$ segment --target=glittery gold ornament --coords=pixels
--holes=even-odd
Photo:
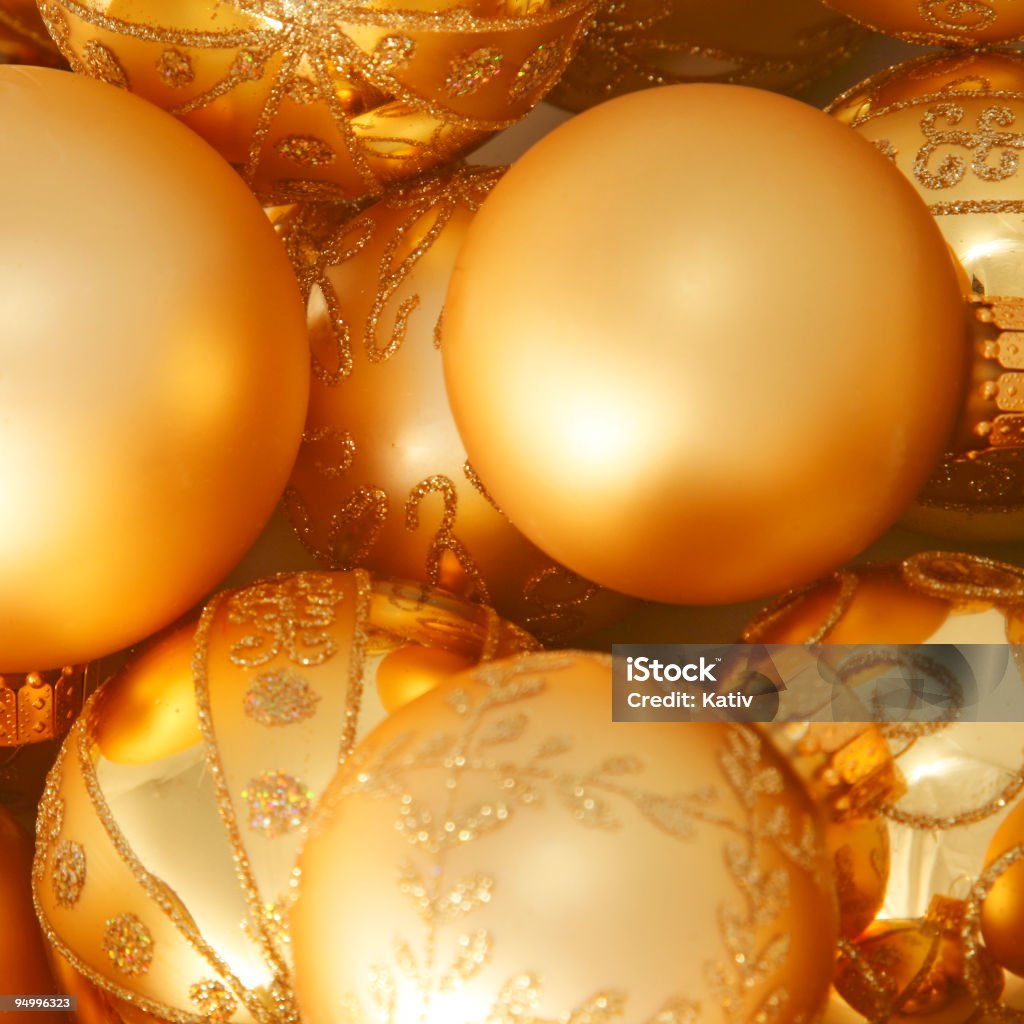
[[[0,64],[26,64],[53,67],[64,67],[65,63],[57,47],[47,33],[34,0],[0,0]]]
[[[953,445],[903,521],[912,528],[951,537],[1000,540],[1024,538],[1024,340],[1024,274],[1021,270],[1024,247],[1024,173],[1019,166],[1019,153],[1024,147],[1024,56],[1014,50],[931,55],[891,68],[853,88],[832,104],[832,113],[874,144],[910,180],[929,207],[947,241],[964,268],[973,356],[967,404]]]
[[[1024,975],[1024,944],[1021,939],[1024,932],[1024,802],[1019,802],[994,835],[985,857],[985,869],[989,870],[998,865],[985,894],[981,909],[981,927],[986,947],[998,963],[1016,975]]]
[[[625,95],[573,117],[530,149],[495,186],[467,231],[446,300],[442,353],[451,407],[472,464],[495,501],[537,546],[575,572],[620,591],[657,600],[698,604],[734,602],[803,583],[848,560],[891,525],[923,484],[942,451],[960,406],[967,357],[959,286],[943,238],[910,187],[873,148],[816,109],[766,91],[719,85],[679,85]],[[882,252],[914,251],[914,260],[892,259],[878,272]]]
[[[47,963],[46,947],[33,913],[30,884],[30,872],[32,861],[32,844],[28,833],[23,830],[6,810],[0,807],[0,995],[49,995],[57,992]],[[36,1011],[40,1024],[67,1024],[68,1019],[65,1013]],[[15,1019],[15,1013],[5,1013],[5,1019]]]
[[[579,50],[548,99],[575,111],[624,93],[660,85],[704,81],[740,84],[794,93],[850,56],[866,33],[847,18],[827,9],[817,0],[778,0],[769,5],[752,5],[744,0],[718,0],[713,5],[700,0],[618,0],[602,5]]]
[[[873,29],[909,42],[936,46],[951,45],[969,46],[1010,41],[1024,37],[1024,11],[1017,0],[822,0],[829,6]]]
[[[84,662],[135,643],[183,614],[219,581],[255,539],[281,495],[300,439],[310,378],[303,317],[293,273],[277,238],[251,194],[202,141],[150,104],[77,75],[32,67],[0,67],[5,149],[0,176],[5,241],[0,259],[0,408],[0,492],[0,671],[21,671]]]
[[[446,652],[460,665],[528,649],[534,641],[489,610],[419,586],[377,581],[360,572],[283,575],[214,597],[199,617],[160,638],[98,691],[67,738],[40,806],[33,880],[37,908],[50,941],[75,971],[109,998],[106,1004],[131,1024],[135,1011],[181,1022],[280,1022],[294,1019],[288,915],[294,891],[293,866],[314,802],[359,735],[387,714],[375,690],[375,671],[389,656],[406,648]]]
[[[981,985],[968,985],[968,963],[962,936],[966,903],[943,897],[935,897],[924,919],[878,921],[856,942],[841,942],[835,981],[836,989],[851,1006],[872,1021],[925,1017],[942,1012],[942,1021],[959,1022],[971,1018],[981,1000],[988,1003],[997,999],[1003,988],[1002,971],[984,948],[974,950],[974,968]]]
[[[40,0],[40,8],[51,32],[75,70],[131,90],[182,118],[233,163],[265,203],[327,198],[347,199],[380,193],[387,184],[448,163],[525,115],[559,77],[596,5],[595,0],[477,0],[464,4],[425,0],[405,7],[377,0],[354,4],[335,0],[87,0]]]
[[[285,502],[300,538],[322,563],[333,569],[362,565],[386,575],[423,581],[487,603],[545,640],[563,641],[611,621],[636,603],[575,576],[546,557],[516,531],[489,496],[470,465],[449,410],[438,349],[444,296],[458,249],[475,212],[503,171],[496,168],[465,168],[398,189],[354,219],[344,209],[307,205],[280,226],[308,297],[308,317],[314,375],[306,430]]]
[[[455,1024],[487,1020],[689,1022],[746,1022],[767,1014],[782,1024],[814,1016],[826,998],[832,968],[836,923],[827,861],[812,802],[777,752],[750,726],[717,724],[611,723],[611,662],[604,656],[559,651],[508,659],[454,676],[386,721],[361,744],[331,785],[302,856],[300,893],[291,917],[299,1007],[308,1024],[368,1020]]]
[[[826,824],[825,846],[833,867],[840,918],[840,935],[850,939],[859,936],[875,918],[884,904],[890,871],[889,827],[879,811],[886,802],[895,800],[903,793],[903,781],[882,731],[877,726],[860,723],[805,723],[765,724],[761,728],[785,756],[819,806]]]

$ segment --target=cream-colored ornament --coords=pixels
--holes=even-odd
[[[829,866],[812,800],[779,754],[752,727],[738,724],[611,723],[611,659],[572,651],[511,658],[451,678],[386,721],[362,743],[332,784],[302,857],[300,894],[291,917],[299,1007],[307,1024],[342,1024],[372,1020],[387,1024],[543,1021],[743,1024],[768,1018],[783,1024],[813,1018],[825,1001],[832,972],[837,923]]]
[[[51,943],[76,971],[112,998],[147,1014],[186,1024],[294,1021],[288,910],[294,894],[294,865],[314,803],[361,733],[386,715],[384,700],[375,692],[377,669],[397,652],[445,652],[450,670],[531,647],[532,640],[489,610],[422,587],[374,580],[357,572],[284,575],[214,597],[197,623],[189,622],[150,646],[97,692],[66,741],[40,807],[33,879],[37,909]]]

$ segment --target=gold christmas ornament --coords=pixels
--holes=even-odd
[[[471,467],[451,416],[445,390],[439,344],[443,301],[457,252],[469,223],[504,169],[475,167],[457,170],[397,189],[356,218],[343,208],[306,205],[282,223],[281,229],[307,295],[313,378],[306,429],[285,502],[298,535],[322,564],[334,569],[361,565],[388,576],[419,580],[484,602],[549,642],[590,631],[626,612],[636,603],[581,579],[547,558],[516,531],[493,501]]]
[[[0,258],[1,358],[0,487],[4,496],[0,550],[0,670],[13,672],[87,661],[136,642],[179,617],[220,580],[258,535],[283,490],[300,440],[308,390],[308,348],[295,278],[274,231],[247,190],[201,140],[151,105],[81,76],[39,68],[0,67],[6,153],[0,168],[5,243]]]
[[[493,498],[529,540],[573,571],[624,593],[670,602],[722,604],[807,582],[855,555],[889,526],[919,490],[943,449],[960,405],[967,356],[960,291],[943,238],[910,186],[865,142],[810,106],[760,90],[718,85],[684,85],[629,94],[572,118],[530,149],[496,185],[467,231],[446,299],[443,352],[448,396],[471,463]],[[884,260],[894,250],[914,252],[914,259]]]
[[[47,962],[45,945],[33,912],[30,882],[32,859],[32,843],[29,834],[23,830],[6,810],[0,807],[0,995],[51,995],[57,992]],[[34,1011],[32,1020],[39,1014],[40,1024],[67,1024],[68,1016],[62,1012]],[[14,1012],[3,1015],[7,1019],[15,1019]]]
[[[909,42],[937,46],[970,46],[1010,41],[1024,37],[1024,11],[1016,0],[823,0],[827,5],[873,29]]]
[[[965,902],[939,896],[934,899],[925,918],[913,920],[881,920],[872,925],[857,942],[841,941],[835,980],[836,989],[849,1004],[870,1021],[926,1017],[940,1013],[942,1021],[959,1022],[972,1018],[980,1002],[992,1004],[1004,988],[1002,971],[984,948],[975,949],[973,969],[980,984],[968,982],[968,963],[962,934],[967,907]]]
[[[714,5],[696,0],[616,0],[601,6],[578,51],[548,99],[575,112],[624,93],[661,85],[701,81],[741,84],[784,92],[796,92],[849,57],[867,34],[849,19],[823,7],[819,0],[778,0],[770,5],[752,5],[742,0],[719,0]]]
[[[386,721],[362,743],[329,788],[301,859],[300,893],[291,917],[298,1000],[304,1022],[326,1024],[372,1019],[388,1024],[524,1020],[562,1021],[745,1022],[767,1015],[783,1024],[814,1016],[825,1000],[832,971],[836,925],[828,866],[812,802],[778,753],[751,726],[718,724],[611,723],[611,659],[574,651],[511,658],[454,676]]]
[[[66,741],[40,806],[33,883],[38,913],[53,947],[84,979],[131,1010],[184,1024],[218,1021],[272,1023],[294,1020],[288,911],[294,892],[294,864],[313,805],[358,736],[387,714],[374,686],[377,669],[399,650],[443,651],[460,666],[530,648],[530,637],[483,607],[413,585],[376,581],[360,572],[286,575],[220,594],[207,605],[201,618],[163,636],[96,693]],[[130,1023],[132,1014],[108,1001]]]
[[[985,894],[981,907],[981,929],[986,947],[998,963],[1016,975],[1024,975],[1024,943],[1020,940],[1024,929],[1024,802],[1018,802],[1012,813],[1006,818],[993,838],[985,857],[985,867],[988,871],[995,865],[999,866]]]
[[[1024,236],[1020,215],[1024,210],[1024,172],[1019,169],[1019,150],[1024,147],[1024,56],[1015,51],[986,51],[926,56],[889,69],[853,88],[832,104],[831,113],[874,144],[901,171],[927,203],[950,247],[964,268],[973,354],[967,403],[953,445],[903,520],[909,527],[949,537],[1000,540],[1024,538],[1024,373],[1024,275],[1021,271]]]
[[[350,199],[380,193],[386,185],[448,163],[526,115],[560,75],[596,5],[595,0],[499,0],[474,0],[466,5],[426,0],[405,7],[375,0],[360,4],[331,0],[140,0],[39,0],[49,30],[75,70],[131,90],[172,113],[204,137],[235,166],[265,204],[316,199]]]
[[[0,0],[0,64],[26,64],[53,67],[64,67],[65,63],[58,49],[48,34],[40,16],[35,0]]]

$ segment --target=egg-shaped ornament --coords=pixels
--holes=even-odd
[[[875,30],[908,42],[936,46],[975,46],[1012,41],[1024,37],[1024,12],[1016,0],[822,0],[830,7]]]
[[[993,837],[985,855],[984,870],[979,886],[981,930],[986,947],[1000,964],[1015,975],[1024,976],[1024,868],[1024,800],[1019,800],[1011,813],[1003,822]]]
[[[925,201],[962,269],[972,355],[968,395],[961,421],[948,450],[902,522],[910,528],[950,538],[1003,541],[1024,539],[1024,326],[1024,276],[1020,269],[1024,246],[1024,174],[1018,157],[1024,144],[1024,56],[1014,49],[928,55],[883,71],[836,99],[829,110],[873,144],[903,173]]]
[[[732,83],[794,93],[841,64],[857,50],[868,33],[845,16],[823,6],[818,0],[779,0],[771,5],[753,6],[743,0],[719,0],[714,5],[697,0],[621,0],[601,6],[578,51],[547,99],[575,112],[621,94],[662,85],[701,81]]]
[[[297,997],[304,1021],[320,1024],[365,1020],[459,1024],[486,1020],[744,1022],[768,1012],[782,1024],[814,1016],[826,1001],[833,965],[837,922],[829,868],[815,809],[802,785],[773,747],[750,725],[713,723],[612,723],[611,662],[608,657],[574,652],[553,652],[507,659],[456,675],[391,717],[362,742],[330,786],[301,858],[299,896],[291,916]]]
[[[613,589],[654,600],[696,604],[733,603],[805,583],[847,561],[884,532],[917,494],[944,448],[961,405],[967,356],[960,287],[943,238],[912,188],[877,150],[821,112],[784,96],[737,86],[694,83],[631,93],[574,116],[528,150],[493,188],[465,234],[446,300],[442,354],[451,407],[471,463],[493,498],[525,536],[567,568]]]
[[[301,438],[309,384],[308,349],[298,288],[283,248],[252,194],[207,144],[166,114],[138,98],[81,76],[43,68],[1,66],[0,99],[4,121],[0,167],[0,198],[5,240],[0,259],[0,488],[0,672],[28,672],[84,663],[131,645],[174,621],[217,585],[259,534],[282,493]]]
[[[189,621],[154,642],[97,691],[66,740],[40,806],[33,880],[37,908],[48,938],[66,965],[107,998],[98,1002],[133,1024],[130,1011],[181,1022],[258,1022],[295,1019],[288,914],[294,895],[294,867],[313,805],[360,735],[415,696],[482,660],[528,650],[536,642],[489,610],[419,586],[377,580],[359,572],[286,574],[214,596],[197,621]]]
[[[342,0],[135,0],[39,0],[49,30],[75,70],[132,91],[172,113],[210,142],[237,169],[265,204],[321,199],[351,200],[382,192],[390,184],[446,165],[526,115],[558,78],[596,6],[595,0],[475,0],[461,5],[435,0],[405,5],[374,0],[355,4]]]
[[[285,497],[285,506],[302,542],[328,568],[363,566],[381,574],[428,583],[483,602],[548,642],[563,643],[622,616],[637,603],[576,576],[540,552],[512,526],[471,466],[449,410],[440,355],[444,298],[458,249],[477,210],[503,172],[503,168],[466,167],[399,187],[355,218],[345,206],[305,205],[286,217],[279,226],[306,292],[313,375],[305,435]]]

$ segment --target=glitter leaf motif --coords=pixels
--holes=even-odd
[[[387,35],[378,42],[374,50],[371,60],[373,68],[380,73],[389,74],[401,69],[408,65],[415,52],[415,44],[413,40],[405,36],[393,35]]]
[[[444,86],[446,92],[453,97],[464,97],[475,93],[499,75],[503,61],[503,54],[495,48],[485,47],[476,50],[452,62]]]
[[[86,880],[86,860],[84,847],[79,843],[64,839],[56,846],[54,853],[51,879],[55,898],[59,905],[66,908],[73,906],[79,899]]]
[[[114,967],[121,973],[130,976],[140,976],[148,971],[153,961],[154,945],[150,932],[142,922],[133,913],[125,913],[107,920],[102,946]]]
[[[310,718],[316,713],[316,706],[321,698],[306,680],[286,670],[259,675],[246,691],[243,700],[244,713],[251,719],[264,726],[273,727],[287,726]]]
[[[286,773],[275,771],[266,771],[250,781],[247,787],[240,792],[248,808],[248,824],[250,829],[270,839],[278,838],[302,826],[309,814],[314,794],[298,780]]]
[[[545,85],[556,69],[562,56],[562,47],[556,43],[541,43],[520,67],[509,87],[509,95],[512,100],[518,100],[532,92],[538,91]]]
[[[335,153],[328,144],[313,136],[291,135],[277,142],[275,148],[279,153],[303,167],[320,167],[330,163],[335,159]]]
[[[163,80],[170,86],[176,88],[186,87],[194,81],[194,73],[191,61],[187,54],[176,48],[167,48],[161,54],[157,63],[157,69]]]
[[[220,981],[204,979],[190,986],[189,997],[199,1014],[212,1024],[225,1024],[236,1010],[238,1004],[235,998]]]

